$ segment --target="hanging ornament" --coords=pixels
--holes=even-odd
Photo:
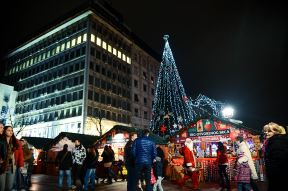
[[[178,124],[180,125],[178,125],[179,129],[182,129],[182,125]]]
[[[173,125],[174,129],[177,128],[177,124],[174,123]]]
[[[160,131],[163,133],[166,132],[167,128],[165,125],[161,125],[160,127]]]

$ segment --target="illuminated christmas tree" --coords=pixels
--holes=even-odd
[[[165,35],[164,37],[165,43],[159,74],[157,82],[152,113],[152,118],[150,126],[150,129],[156,134],[164,136],[165,135],[171,135],[177,132],[182,128],[190,124],[193,120],[195,116],[193,110],[186,94],[178,72],[168,40],[169,36]]]

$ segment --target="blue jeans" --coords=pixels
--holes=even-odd
[[[238,182],[237,186],[237,190],[240,191],[250,191],[251,189],[250,183],[244,183]]]
[[[135,168],[137,177],[136,182],[137,184],[141,178],[142,173],[144,173],[145,183],[146,181],[146,186],[145,191],[151,191],[152,189],[151,182],[150,184],[151,178],[151,165],[153,164],[136,164],[136,168]]]
[[[71,170],[70,169],[68,170],[59,170],[58,185],[58,187],[63,187],[63,183],[64,171],[67,177],[67,184],[70,189],[72,186],[71,174]]]
[[[127,178],[127,191],[135,191],[136,189],[136,171],[134,166],[126,165],[127,171],[128,171]]]
[[[96,169],[87,169],[86,172],[84,180],[84,190],[88,190],[89,183],[91,180],[92,186],[93,191],[95,188],[95,183]]]

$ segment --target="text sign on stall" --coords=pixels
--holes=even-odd
[[[195,137],[202,136],[211,136],[220,135],[229,134],[230,132],[230,130],[228,129],[224,130],[219,130],[211,131],[195,132],[191,132],[187,133],[189,134],[189,137],[193,137],[197,136]]]

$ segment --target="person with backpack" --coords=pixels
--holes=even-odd
[[[67,184],[70,190],[71,189],[72,189],[71,169],[72,167],[72,155],[70,151],[68,151],[68,145],[64,143],[63,150],[58,153],[56,159],[56,165],[60,166],[59,167],[58,185],[58,186],[60,189],[63,187],[63,183],[64,171],[67,177]]]

